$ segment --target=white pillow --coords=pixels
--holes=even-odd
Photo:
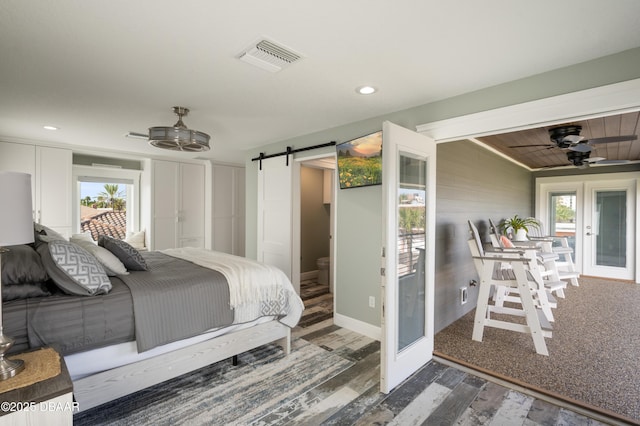
[[[83,237],[84,234],[75,234],[71,237],[70,242],[77,244],[95,257],[102,265],[109,276],[121,275],[125,275],[129,274],[123,263],[114,255],[108,250],[103,247],[99,246],[89,236],[89,240]]]
[[[73,242],[77,244],[81,241],[91,242],[92,243],[97,245],[97,242],[92,239],[91,233],[87,232],[77,234],[73,234],[69,240],[69,241]]]
[[[124,240],[126,242],[133,247],[138,250],[145,250],[145,231],[141,231],[137,232],[129,232]]]

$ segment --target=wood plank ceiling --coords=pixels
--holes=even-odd
[[[567,157],[568,149],[557,147],[550,137],[549,130],[562,125],[576,125],[583,126],[580,135],[588,139],[614,136],[631,135],[640,135],[640,111],[611,116],[564,123],[538,128],[475,138],[478,141],[508,156],[532,169],[545,169],[557,167],[573,166]],[[593,144],[590,158],[603,157],[609,160],[619,160],[640,161],[640,136],[637,140],[597,144]]]

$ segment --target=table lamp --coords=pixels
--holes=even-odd
[[[1,269],[2,253],[10,250],[5,247],[15,245],[26,244],[34,242],[34,236],[31,187],[31,175],[26,173],[8,172],[0,172],[0,196],[3,206],[0,210],[0,380],[5,380],[14,376],[24,369],[24,362],[20,360],[11,360],[5,359],[4,353],[9,350],[14,342],[13,338],[4,335],[2,324],[2,305],[1,301],[2,279]]]

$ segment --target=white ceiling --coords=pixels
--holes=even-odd
[[[243,150],[423,104],[626,50],[640,45],[640,2],[636,0],[540,0],[536,1],[486,0],[443,1],[439,0],[245,0],[241,1],[171,0],[57,0],[1,0],[0,5],[0,137],[60,143],[147,154],[170,154],[148,146],[145,141],[123,137],[129,131],[146,133],[149,126],[172,126],[177,118],[172,111],[174,104],[192,109],[183,122],[190,128],[211,134],[213,150],[197,156],[227,162],[244,162]],[[263,35],[302,54],[305,58],[278,73],[270,73],[235,58],[244,48]],[[355,87],[365,84],[375,85],[380,92],[369,96],[356,95]],[[49,124],[60,127],[59,131],[47,131],[41,126]]]

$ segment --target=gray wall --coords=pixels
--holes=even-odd
[[[336,261],[335,284],[336,312],[341,314],[375,326],[380,326],[381,322],[380,310],[381,280],[380,273],[382,238],[382,186],[368,186],[337,191],[336,236]],[[370,296],[375,297],[377,308],[369,308],[368,301]]]
[[[610,56],[473,92],[417,107],[352,123],[256,148],[247,153],[247,199],[246,256],[256,259],[257,225],[257,187],[258,165],[250,160],[261,152],[268,154],[283,151],[288,146],[299,148],[332,141],[344,141],[379,130],[385,119],[413,130],[421,124],[582,90],[633,79],[640,78],[640,47]],[[379,299],[379,280],[377,276],[380,264],[381,234],[375,231],[363,232],[381,223],[379,187],[355,189],[349,198],[342,197],[351,190],[339,191],[336,216],[338,231],[336,238],[338,265],[335,280],[338,313],[376,326],[380,325],[380,310],[370,308],[360,300],[374,294]],[[436,323],[440,327],[458,314],[461,309],[448,306],[449,301],[448,290],[440,290],[436,298],[437,313]],[[515,213],[513,207],[506,206],[504,212],[473,212],[466,209],[467,215],[478,215],[470,219],[485,220],[488,213],[495,219]],[[487,168],[478,161],[473,161],[474,166],[488,174],[496,174],[495,180],[500,181],[506,167]],[[456,246],[450,249],[449,255],[465,256],[469,249]],[[295,156],[299,158],[325,152],[335,152],[330,147],[317,151],[308,151]],[[527,210],[532,206],[531,183],[522,189],[527,196]],[[459,280],[467,281],[466,272],[463,276],[450,278],[450,286],[460,286]],[[441,258],[436,270],[437,281],[444,282],[439,277],[444,264]],[[355,228],[348,225],[357,215],[364,217]],[[438,208],[439,215],[447,216],[456,212]],[[440,232],[460,232],[457,228],[447,231],[446,224],[440,226]],[[458,156],[474,157],[464,150]],[[358,242],[359,251],[353,251],[354,240]],[[440,244],[445,248],[446,237]],[[447,158],[443,152],[443,162]]]
[[[488,219],[492,219],[496,225],[503,219],[517,214],[525,217],[533,215],[531,173],[469,141],[458,141],[437,145],[436,232],[435,323],[436,332],[440,330],[474,308],[477,300],[478,287],[470,287],[468,282],[472,279],[479,280],[472,262],[468,246],[469,233],[468,220],[473,221],[479,229],[484,242],[488,242]],[[460,302],[460,289],[463,285],[468,287],[468,301],[464,306]]]
[[[330,254],[329,240],[330,230],[330,204],[323,204],[323,195],[324,171],[320,169],[302,166],[301,171],[301,256],[300,272],[305,272],[317,270],[317,259],[321,257],[328,257]]]

